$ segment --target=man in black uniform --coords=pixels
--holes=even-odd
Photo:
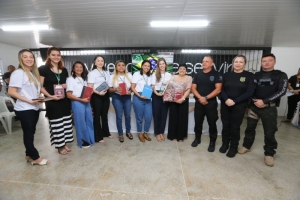
[[[191,145],[193,147],[199,146],[197,145],[201,143],[201,138],[204,118],[206,115],[209,128],[210,143],[208,149],[209,152],[213,152],[215,149],[215,144],[217,137],[218,132],[217,129],[216,122],[218,119],[218,113],[217,109],[218,105],[216,97],[221,91],[222,85],[222,78],[220,74],[216,71],[212,69],[214,64],[211,56],[205,56],[202,63],[203,70],[197,73],[193,80],[191,90],[196,100],[195,103],[194,117],[195,123],[194,131],[195,133],[195,139]]]
[[[288,79],[286,73],[282,72],[278,70],[274,70],[274,66],[276,62],[276,57],[272,54],[268,54],[263,56],[261,60],[262,70],[254,75],[255,90],[253,100],[249,107],[247,118],[247,127],[245,131],[245,136],[244,140],[243,147],[238,150],[238,153],[243,154],[250,151],[250,149],[253,144],[255,137],[257,123],[260,118],[262,122],[264,130],[264,136],[265,146],[264,144],[265,164],[268,166],[274,166],[274,154],[276,153],[275,149],[277,149],[277,142],[275,138],[275,133],[278,129],[277,128],[277,108],[275,108],[279,106],[281,96],[283,96],[286,92],[288,84]]]
[[[296,109],[297,105],[297,104],[300,100],[300,93],[299,95],[300,89],[300,67],[297,74],[290,77],[288,82],[288,88],[294,95],[288,97],[288,108],[287,119],[283,122],[291,122],[292,119]]]

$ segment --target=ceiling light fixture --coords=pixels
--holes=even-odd
[[[151,27],[167,28],[174,27],[191,28],[204,27],[208,26],[209,22],[205,20],[199,20],[197,21],[151,21],[150,23]]]
[[[211,50],[207,49],[184,49],[180,52],[185,53],[201,53],[199,54],[203,53],[201,54],[207,53],[211,53]]]
[[[0,28],[4,31],[35,31],[46,30],[50,30],[50,27],[47,25],[26,25],[28,26],[21,25],[18,25],[14,26],[4,26]]]

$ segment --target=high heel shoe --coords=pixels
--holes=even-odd
[[[31,162],[32,165],[40,165],[41,166],[46,165],[50,163],[48,160],[44,159],[42,159],[42,161],[38,163],[36,162]]]

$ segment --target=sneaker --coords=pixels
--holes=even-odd
[[[274,165],[274,157],[270,156],[265,156],[265,164],[268,166],[273,167]]]
[[[223,143],[219,150],[220,153],[226,153],[229,147],[227,146],[229,145],[225,145]]]
[[[249,150],[251,149],[248,149],[244,147],[243,147],[239,149],[238,152],[240,154],[244,154],[251,151]]]
[[[89,148],[90,146],[90,144],[84,141],[83,140],[82,148]]]
[[[227,157],[231,158],[235,157],[236,153],[237,155],[237,150],[235,149],[229,149],[229,150],[226,155]]]
[[[200,144],[201,143],[201,139],[194,138],[196,139],[192,142],[191,146],[193,147],[197,147],[199,143]]]
[[[215,150],[215,142],[210,142],[208,149],[208,152],[214,152]]]

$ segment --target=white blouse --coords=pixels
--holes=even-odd
[[[137,92],[142,92],[145,84],[149,85],[150,86],[152,81],[152,77],[150,74],[149,78],[147,75],[144,74],[142,75],[141,76],[140,71],[136,72],[135,72],[132,78],[132,83],[135,83],[136,84],[136,88],[135,88]]]
[[[97,70],[99,69],[95,69],[93,70],[88,74],[88,78],[87,82],[90,83],[94,84],[93,87],[95,89],[104,82],[109,82],[110,76],[109,72],[102,70],[104,71]]]
[[[154,73],[152,76],[152,85],[155,86],[155,90],[160,90],[162,83],[164,83],[170,80],[171,80],[172,76],[169,72],[165,72],[164,74],[161,74],[161,78],[159,82],[156,81],[156,77]]]
[[[38,89],[34,84],[34,83],[29,81],[29,79],[26,74],[22,69],[16,69],[11,75],[10,80],[9,87],[14,87],[18,88],[17,91],[20,95],[30,100],[38,98],[40,93],[40,84],[39,82],[34,75],[30,72],[30,75],[36,80],[38,84]],[[32,110],[39,110],[39,105],[37,104],[30,104],[21,100],[17,99],[16,104],[13,109],[17,111]]]
[[[83,86],[87,86],[86,80],[85,82],[81,77],[77,77],[73,78],[71,75],[70,77],[68,77],[66,82],[67,86],[66,92],[67,91],[72,91],[72,94],[77,97],[80,97],[82,92]]]

